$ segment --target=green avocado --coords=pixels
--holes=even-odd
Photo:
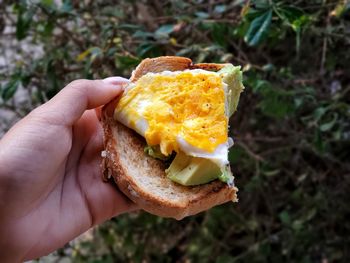
[[[240,94],[243,91],[244,87],[242,83],[243,78],[242,75],[242,71],[240,70],[240,66],[234,66],[231,64],[227,64],[227,65],[217,72],[221,77],[224,83],[227,84],[228,89],[227,90],[228,115],[229,116],[231,117],[233,113],[237,110],[238,102],[239,102]]]
[[[188,156],[183,153],[178,153],[168,169],[165,171],[169,179],[182,185],[189,186],[204,184],[216,179],[218,179],[230,185],[233,184],[233,177],[229,166],[225,166],[220,169],[215,163],[208,159],[194,157]],[[228,64],[216,73],[220,75],[220,76],[225,84],[227,84],[227,115],[230,116],[236,111],[240,95],[244,88],[242,81],[242,73],[239,66],[233,66],[232,64]]]
[[[170,157],[171,156],[166,156],[161,153],[160,148],[159,146],[148,146],[148,145],[144,147],[144,152],[150,156],[156,159],[158,159],[164,161],[168,160]]]
[[[189,186],[204,184],[209,182],[218,178],[222,173],[219,167],[213,162],[207,159],[194,157],[185,155],[184,153],[180,152],[175,157],[169,168],[165,170],[167,177],[173,181],[182,185]]]
[[[176,154],[175,158],[167,170],[165,171],[168,178],[175,182],[186,186],[190,186],[204,184],[214,180],[218,179],[230,185],[233,185],[233,177],[229,165],[222,167],[220,167],[212,161],[208,159],[189,156],[181,152]],[[226,95],[226,107],[225,112],[229,118],[236,111],[240,95],[244,88],[242,81],[242,73],[239,66],[234,66],[231,64],[226,64],[221,70],[217,72],[227,86]],[[171,158],[163,155],[160,151],[159,146],[146,146],[144,149],[145,153],[157,159],[164,161],[171,160]]]

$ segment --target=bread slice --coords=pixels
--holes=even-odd
[[[226,184],[218,180],[202,185],[189,187],[180,185],[172,181],[166,177],[165,172],[166,168],[162,162],[151,157],[144,153],[144,148],[146,145],[145,139],[132,130],[126,127],[113,119],[113,114],[118,98],[105,105],[102,111],[102,123],[104,131],[104,142],[105,148],[102,165],[103,171],[103,179],[107,181],[111,178],[113,178],[120,190],[141,208],[148,212],[159,216],[175,218],[179,220],[187,216],[193,215],[220,204],[230,201],[237,201],[236,193],[238,189],[234,187],[230,187]],[[143,75],[149,72],[161,72],[166,70],[173,71],[198,68],[217,71],[223,67],[223,64],[192,64],[191,60],[187,58],[166,56],[152,59],[144,59],[132,74],[131,81],[135,81]]]

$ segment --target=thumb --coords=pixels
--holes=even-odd
[[[38,108],[33,112],[49,116],[50,122],[54,122],[54,124],[65,125],[72,125],[81,117],[85,110],[95,108],[105,104],[123,92],[123,88],[128,82],[128,80],[120,77],[112,77],[104,80],[76,80],[70,83],[49,101]]]

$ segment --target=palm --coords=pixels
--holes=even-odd
[[[15,191],[5,191],[5,198],[10,201],[1,212],[0,221],[9,222],[6,228],[23,236],[17,247],[31,245],[26,248],[24,258],[31,258],[46,254],[67,242],[96,224],[132,207],[129,201],[111,185],[102,182],[100,166],[101,159],[100,155],[103,148],[102,130],[94,110],[88,110],[76,121],[72,122],[72,125],[67,125],[67,121],[62,121],[64,114],[49,113],[45,111],[39,111],[31,114],[19,123],[5,137],[5,148],[17,150],[6,154],[6,159],[10,160],[4,173],[8,171],[15,180],[11,180],[8,184],[8,189],[15,189]],[[12,239],[17,236],[8,236],[8,243],[16,242]],[[30,228],[30,235],[24,235],[28,230]]]

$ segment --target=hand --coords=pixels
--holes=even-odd
[[[0,141],[0,257],[3,262],[12,262],[31,259],[45,255],[58,248],[93,226],[121,213],[135,209],[134,204],[130,201],[113,186],[101,181],[101,152],[103,148],[102,128],[93,109],[107,103],[122,92],[122,85],[128,80],[118,77],[113,77],[103,80],[81,80],[73,81],[48,102],[34,110],[27,116],[16,124]]]

